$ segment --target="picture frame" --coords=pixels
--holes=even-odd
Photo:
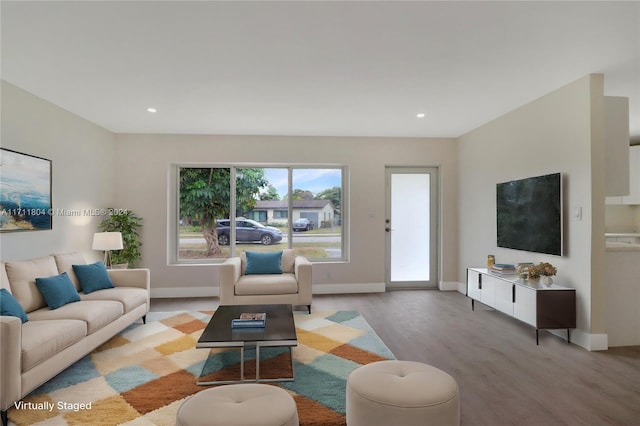
[[[52,161],[47,159],[0,147],[0,233],[46,230],[52,230]]]

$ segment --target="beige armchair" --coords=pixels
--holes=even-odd
[[[296,256],[293,249],[283,249],[281,265],[282,274],[254,274],[246,275],[246,256],[243,252],[241,256],[227,259],[219,268],[219,279],[220,287],[219,296],[221,305],[258,304],[291,304],[297,306],[304,305],[311,314],[312,288],[312,264],[304,256]]]

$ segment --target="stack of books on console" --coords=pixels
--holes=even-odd
[[[507,275],[512,275],[516,273],[515,265],[511,264],[495,264],[491,267],[490,271],[496,274]]]
[[[232,328],[264,328],[266,323],[266,313],[242,313],[238,319],[232,319]]]

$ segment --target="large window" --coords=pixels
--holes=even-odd
[[[344,212],[344,192],[346,175],[344,167],[252,167],[243,166],[209,167],[175,166],[176,181],[177,227],[173,233],[175,252],[172,259],[178,263],[197,263],[218,262],[246,251],[276,251],[292,247],[297,253],[315,261],[330,260],[345,260],[346,244],[343,220]]]

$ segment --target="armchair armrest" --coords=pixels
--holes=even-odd
[[[241,259],[238,257],[234,257],[228,259],[219,266],[219,297],[221,305],[232,305],[235,292],[235,283],[239,280],[241,273]]]
[[[296,256],[294,264],[295,277],[298,283],[298,290],[301,302],[310,306],[312,298],[312,263],[306,258],[302,256]]]
[[[16,401],[20,399],[21,395],[21,375],[22,323],[19,318],[11,316],[0,316],[0,410],[5,411]]]

